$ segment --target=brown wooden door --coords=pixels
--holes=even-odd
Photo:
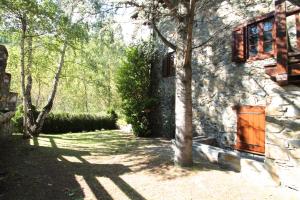
[[[265,108],[260,106],[242,106],[237,109],[237,120],[238,118],[237,125],[237,139],[235,148],[239,150],[253,152],[253,153],[264,154],[265,150]]]

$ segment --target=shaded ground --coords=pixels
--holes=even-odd
[[[183,169],[173,166],[172,157],[173,153],[170,147],[170,142],[162,139],[138,139],[128,134],[115,131],[100,131],[96,132],[58,135],[44,135],[29,142],[22,141],[20,135],[14,135],[12,140],[1,145],[0,150],[0,200],[49,200],[112,199],[124,200],[128,199],[137,200],[173,200],[230,199],[299,199],[293,191],[285,189],[272,187],[263,187],[258,183],[251,181],[237,173],[221,169],[217,166],[206,162],[197,162],[192,169]]]

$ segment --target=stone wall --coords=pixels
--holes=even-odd
[[[13,117],[15,109],[16,109],[17,95],[16,93],[10,92],[10,88],[11,76],[9,73],[6,73],[6,69],[8,56],[8,52],[5,46],[1,45],[0,46],[0,138],[6,138],[10,136],[11,134],[12,128],[10,120]]]
[[[156,135],[163,136],[167,138],[174,138],[175,134],[175,81],[174,76],[168,77],[162,77],[162,71],[163,59],[166,55],[168,50],[164,48],[160,48],[158,54],[160,55],[156,61],[152,70],[152,92],[158,99],[158,105],[156,109],[152,113],[152,126],[153,134]]]
[[[276,63],[275,59],[270,59],[239,64],[231,62],[231,39],[232,29],[244,20],[274,10],[274,5],[272,1],[245,8],[243,3],[232,1],[221,1],[220,6],[206,11],[203,15],[199,15],[204,12],[197,11],[196,24],[194,36],[196,44],[204,42],[212,35],[218,31],[213,41],[203,48],[193,50],[193,81],[192,85],[193,93],[193,127],[194,135],[203,135],[216,137],[219,145],[224,148],[231,148],[235,144],[237,131],[237,115],[233,107],[237,105],[266,106],[266,144],[265,157],[266,167],[273,173],[279,176],[281,184],[286,185],[299,191],[300,169],[300,87],[293,85],[282,87],[271,80],[269,76],[265,74],[264,66],[268,64]],[[171,96],[174,95],[174,77],[172,78],[162,78],[159,80],[160,106],[161,118],[163,133],[171,133],[175,129],[173,122],[167,125],[172,117],[169,116],[175,113],[170,110],[173,109],[169,101]],[[161,70],[161,62],[156,66]],[[220,27],[225,27],[221,31]],[[161,71],[157,69],[157,74]]]

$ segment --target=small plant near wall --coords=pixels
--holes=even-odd
[[[135,135],[143,137],[151,135],[150,120],[149,120],[152,109],[157,102],[155,97],[151,96],[150,90],[151,74],[150,76],[151,68],[151,62],[153,58],[155,51],[153,45],[149,42],[144,42],[139,44],[131,46],[126,49],[125,55],[119,68],[116,74],[117,85],[118,91],[122,99],[122,108],[126,117],[127,123],[131,124],[133,131]]]

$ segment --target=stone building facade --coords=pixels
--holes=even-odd
[[[8,56],[8,52],[5,46],[1,45],[0,46],[0,139],[5,138],[6,138],[11,134],[12,128],[10,121],[13,116],[14,116],[14,112],[16,108],[17,97],[17,93],[10,92],[10,89],[11,75],[5,71],[6,69]]]
[[[269,172],[278,176],[281,184],[300,191],[300,90],[299,83],[300,55],[300,12],[299,7],[288,1],[269,1],[249,6],[248,4],[233,0],[229,1],[220,1],[219,5],[205,11],[200,10],[197,12],[194,36],[194,44],[200,44],[210,39],[208,44],[201,48],[193,49],[193,80],[192,84],[193,114],[193,128],[194,136],[215,137],[219,146],[224,149],[240,150],[263,156],[265,165]],[[156,63],[153,76],[155,80],[154,89],[160,101],[155,118],[154,125],[159,134],[170,138],[174,137],[175,123],[174,110],[175,78],[170,69],[166,75],[166,60],[169,54],[167,48],[162,48],[161,53],[165,55]],[[253,139],[249,134],[261,134],[260,138]],[[246,142],[250,140],[249,144],[243,144],[238,147],[238,143]],[[244,119],[249,120],[248,128],[244,123]],[[164,33],[173,33],[168,28]],[[258,144],[250,144],[252,140]],[[257,112],[256,107],[262,112]],[[254,128],[259,127],[259,132]],[[260,151],[256,146],[261,146]],[[256,118],[260,115],[264,118]],[[259,124],[254,124],[257,120]]]

